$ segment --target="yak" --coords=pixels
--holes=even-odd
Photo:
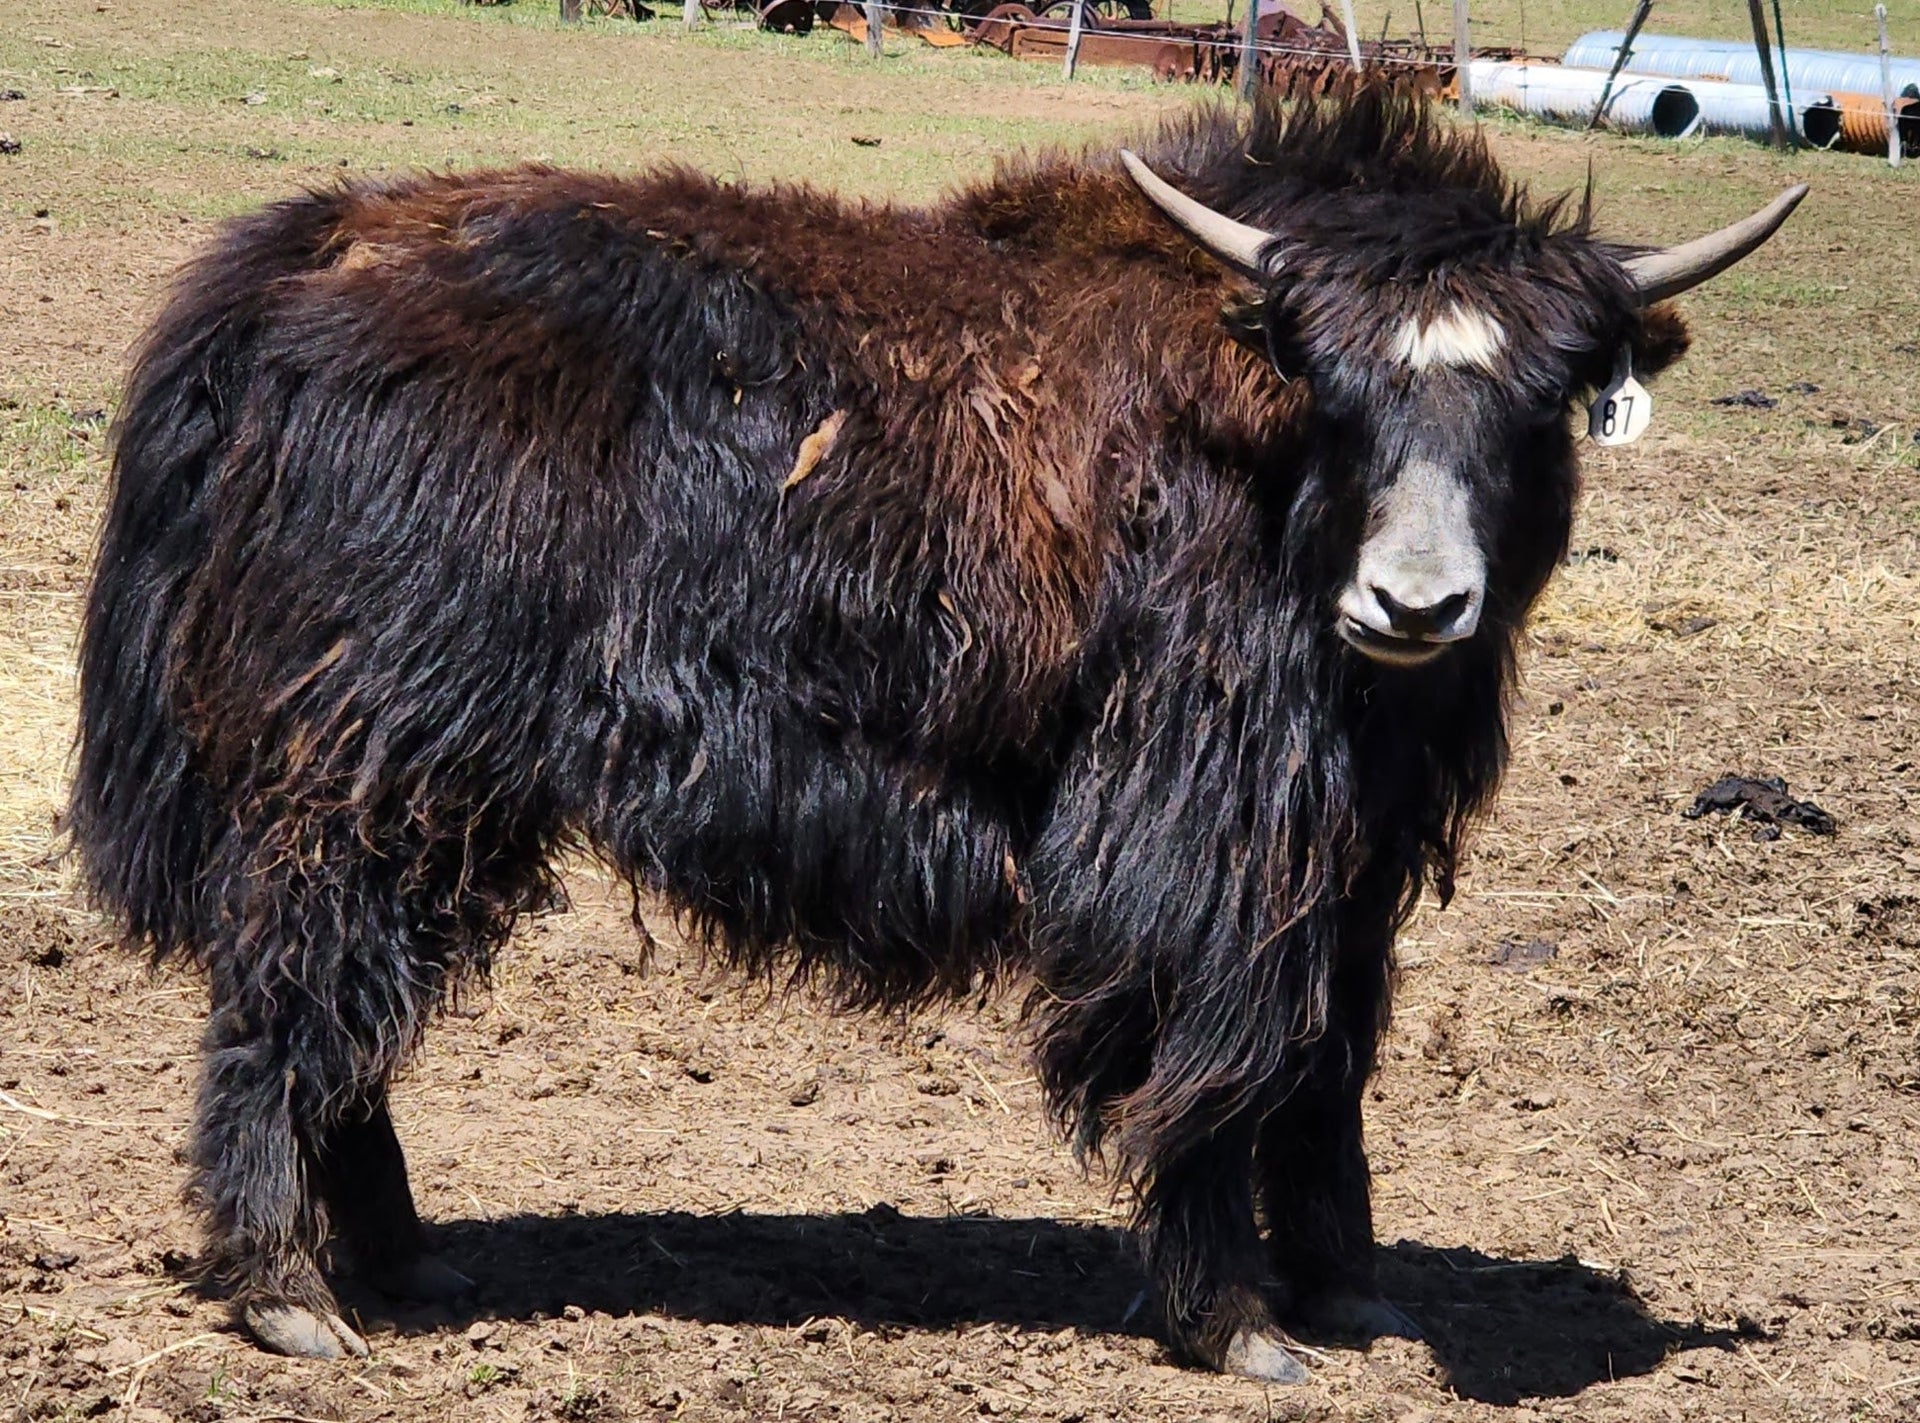
[[[812,983],[843,1006],[900,1009],[1017,983],[1047,1104],[1076,1151],[1121,1183],[1169,1346],[1189,1362],[1281,1382],[1305,1377],[1285,1330],[1414,1331],[1377,1290],[1361,1098],[1388,1015],[1395,933],[1424,887],[1448,895],[1463,837],[1502,773],[1517,634],[1567,547],[1578,483],[1573,412],[1624,371],[1651,376],[1687,344],[1670,298],[1752,252],[1805,193],[1669,251],[1598,241],[1585,199],[1538,202],[1503,174],[1481,137],[1418,100],[1364,84],[1312,102],[1197,107],[1120,148],[1024,155],[930,206],[851,201],[813,187],[724,183],[681,166],[611,177],[541,167],[342,183],[240,217],[182,275],[137,353],[117,423],[111,491],[84,616],[71,833],[89,895],[149,954],[193,962],[210,982],[188,1190],[206,1226],[205,1267],[262,1346],[298,1356],[365,1354],[327,1282],[336,1261],[395,1297],[457,1296],[468,1281],[429,1250],[387,1106],[388,1087],[440,1007],[556,888],[556,861],[588,852],[734,970]]]

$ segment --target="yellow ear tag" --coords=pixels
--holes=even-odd
[[[1589,436],[1594,442],[1606,446],[1625,445],[1637,440],[1651,424],[1652,402],[1649,393],[1633,376],[1630,352],[1623,349],[1611,381],[1598,395],[1589,410]]]

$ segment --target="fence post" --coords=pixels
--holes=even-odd
[[[1243,30],[1236,87],[1241,98],[1247,100],[1252,98],[1257,88],[1258,80],[1258,70],[1256,49],[1259,8],[1260,0],[1246,0],[1246,10],[1243,19]]]
[[[701,0],[684,0],[683,13],[683,23],[686,29],[696,28],[701,20]]]
[[[1587,131],[1594,129],[1603,117],[1611,98],[1613,88],[1621,72],[1630,61],[1633,51],[1632,46],[1651,11],[1653,0],[1639,0],[1631,17],[1600,96],[1586,126]]]
[[[1352,0],[1342,0],[1345,27],[1350,57],[1354,69],[1357,73],[1363,69],[1363,65],[1352,2]]]
[[[1085,0],[1075,0],[1071,11],[1068,41],[1063,63],[1063,79],[1070,82],[1074,77],[1084,24]]]
[[[561,21],[565,23],[579,23],[581,19],[581,8],[582,0],[560,0],[559,8]]]
[[[1471,117],[1474,108],[1470,72],[1471,53],[1468,11],[1468,0],[1454,0],[1454,43],[1459,104],[1462,114]]]
[[[1901,142],[1899,130],[1899,120],[1891,71],[1887,10],[1885,3],[1875,5],[1875,14],[1878,30],[1882,94],[1886,111],[1888,131],[1888,163],[1897,169],[1901,162]]]
[[[1779,92],[1775,76],[1762,0],[1748,0],[1751,20],[1762,80],[1769,106],[1769,129],[1772,146],[1781,150],[1788,149],[1789,143]]]
[[[864,11],[867,28],[866,47],[871,57],[878,58],[883,55],[883,12],[879,0],[865,0]]]
[[[1785,119],[1790,141],[1797,152],[1802,136],[1793,98],[1793,87],[1788,61],[1788,49],[1784,34],[1784,21],[1781,0],[1772,0],[1774,20],[1774,42],[1779,64],[1779,77],[1784,103]]]

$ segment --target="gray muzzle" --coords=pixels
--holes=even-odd
[[[1418,665],[1439,656],[1448,645],[1468,639],[1477,628],[1485,597],[1486,561],[1473,527],[1468,489],[1452,472],[1425,460],[1409,462],[1391,487],[1375,504],[1353,577],[1337,599],[1338,631],[1349,644],[1376,661],[1398,666]]]

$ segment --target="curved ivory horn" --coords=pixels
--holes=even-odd
[[[1207,251],[1240,273],[1257,279],[1266,275],[1261,262],[1262,251],[1273,241],[1272,235],[1220,213],[1179,191],[1157,176],[1135,153],[1124,149],[1118,154],[1128,173],[1146,197]]]
[[[1666,300],[1702,283],[1748,256],[1774,234],[1810,190],[1806,184],[1787,189],[1761,210],[1727,227],[1672,248],[1629,259],[1623,266],[1638,289],[1643,306]]]

